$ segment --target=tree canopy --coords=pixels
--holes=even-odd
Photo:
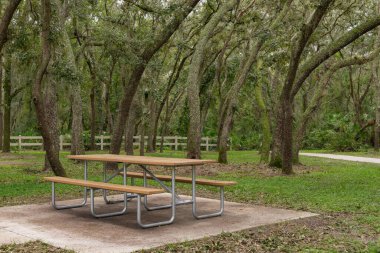
[[[378,1],[334,0],[303,1],[289,0],[274,1],[254,0],[84,0],[9,0],[0,2],[0,49],[1,53],[0,84],[0,146],[4,152],[10,152],[10,135],[43,135],[48,164],[58,176],[66,173],[59,160],[58,134],[69,134],[71,138],[71,153],[79,154],[91,149],[96,149],[95,136],[101,134],[112,135],[110,153],[119,153],[123,147],[128,154],[133,153],[133,135],[147,136],[147,143],[139,152],[159,152],[158,136],[178,135],[188,137],[187,152],[189,158],[201,158],[201,136],[216,137],[220,163],[228,163],[227,150],[231,143],[233,149],[260,149],[261,161],[282,169],[285,174],[292,174],[292,164],[298,163],[299,149],[313,149],[354,150],[371,147],[378,149],[380,128],[379,31],[380,19]]]

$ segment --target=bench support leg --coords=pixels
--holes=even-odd
[[[220,188],[220,208],[218,212],[208,214],[200,215],[197,214],[196,191],[196,173],[195,166],[192,166],[192,201],[193,205],[192,206],[192,210],[193,216],[197,219],[201,219],[213,217],[220,216],[223,214],[224,210],[224,188],[222,185]]]
[[[175,169],[173,166],[172,170],[172,174],[171,191],[171,198],[172,196],[171,202],[172,214],[170,219],[166,221],[164,221],[153,223],[143,224],[141,220],[141,195],[138,195],[137,208],[137,223],[143,228],[149,228],[159,226],[167,225],[173,223],[175,219],[176,209],[176,204],[175,185]],[[144,199],[146,197],[145,195]]]
[[[113,174],[109,177],[107,177],[107,174],[106,167],[104,164],[103,171],[103,182],[107,182],[111,181],[114,177],[118,176],[120,173],[124,171],[124,167],[126,169],[131,165],[123,163],[123,168],[119,169]],[[102,190],[103,192],[103,198],[105,203],[107,204],[111,204],[120,203],[124,201],[125,200],[118,200],[112,201],[108,199],[107,194],[108,191],[106,190]],[[138,196],[135,194],[128,194],[128,199],[136,198]]]
[[[109,213],[99,214],[98,215],[95,211],[95,204],[94,193],[94,189],[90,189],[91,203],[91,213],[94,217],[98,218],[102,218],[115,216],[122,215],[126,213],[127,213],[127,195],[128,194],[124,193],[124,207],[121,211]]]
[[[90,190],[91,200],[91,213],[94,217],[99,218],[110,217],[114,216],[121,215],[125,214],[127,211],[127,205],[128,195],[126,192],[122,195],[124,195],[124,206],[123,210],[117,212],[100,214],[96,214],[95,210],[94,189],[91,188]],[[123,184],[124,186],[127,185],[127,179],[126,175],[127,167],[125,163],[124,162],[122,170],[123,172]],[[106,195],[104,195],[105,191],[104,189],[103,192],[103,197],[106,201]],[[116,172],[119,173],[119,172],[120,171]]]
[[[147,172],[152,177],[154,181],[158,182],[168,193],[172,192],[172,190],[162,182],[149,170],[144,166],[140,166],[142,167],[144,171],[143,172],[144,177],[143,180],[143,185],[144,187],[148,187],[148,185]],[[172,205],[170,204],[166,205],[162,205],[150,207],[148,205],[148,196],[144,196],[144,198],[143,203],[146,210],[149,211],[159,210],[171,208]],[[176,201],[176,205],[183,205],[190,204],[193,202],[190,200],[182,200],[176,193],[175,195]]]
[[[52,182],[52,205],[55,209],[60,210],[73,208],[77,208],[85,206],[87,202],[87,189],[88,188],[84,187],[84,191],[83,200],[81,204],[73,205],[57,205],[56,200],[55,188],[55,184],[56,183]],[[87,161],[85,161],[84,164],[84,180],[87,180]]]
[[[55,209],[60,210],[73,208],[77,208],[85,206],[87,202],[87,190],[85,187],[83,200],[82,203],[74,205],[57,205],[56,201],[55,190],[55,182],[52,182],[52,205]]]

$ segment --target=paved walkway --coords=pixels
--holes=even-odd
[[[100,219],[91,217],[89,207],[57,211],[48,204],[16,206],[0,208],[0,244],[14,242],[19,243],[38,239],[55,246],[74,250],[78,252],[129,252],[146,248],[150,248],[168,244],[197,239],[226,232],[230,232],[296,219],[309,217],[317,215],[312,213],[259,206],[246,205],[241,203],[225,202],[225,214],[221,217],[199,220],[193,219],[190,205],[177,207],[177,217],[175,223],[171,225],[142,230],[136,223],[136,199],[129,204],[129,214],[122,216]],[[143,219],[156,220],[161,220],[169,217],[170,209],[143,213]],[[205,211],[217,209],[219,201],[215,200],[199,198],[199,203],[198,207]],[[160,194],[149,198],[152,202],[169,203],[169,194]],[[99,212],[105,211],[105,206],[100,198],[96,198]],[[107,206],[107,211],[120,209],[120,204]],[[65,201],[70,204],[76,201]],[[190,197],[182,196],[186,199]]]
[[[316,153],[301,153],[299,154],[303,156],[316,157],[327,158],[332,159],[348,161],[361,162],[367,163],[371,163],[380,164],[380,158],[359,157],[356,156],[342,155],[328,154]]]

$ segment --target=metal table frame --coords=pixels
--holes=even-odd
[[[220,205],[219,210],[213,213],[199,215],[197,212],[196,191],[196,167],[194,164],[192,167],[192,200],[183,200],[175,191],[175,187],[173,187],[173,178],[175,183],[175,170],[178,168],[175,166],[163,166],[166,167],[170,167],[172,171],[172,188],[167,187],[164,182],[156,177],[153,172],[149,168],[149,166],[140,164],[135,164],[143,170],[144,175],[143,182],[143,186],[146,187],[148,186],[147,174],[151,176],[154,181],[155,181],[163,188],[172,195],[172,202],[169,204],[150,207],[148,204],[148,196],[144,196],[143,203],[146,210],[151,211],[171,208],[175,202],[175,206],[181,205],[192,204],[192,212],[193,216],[197,219],[201,219],[219,216],[223,215],[224,209],[224,187],[220,185]],[[108,178],[106,176],[106,169],[104,166],[104,182],[109,182],[111,179],[120,174],[121,171],[119,170],[113,174]],[[107,204],[114,203],[107,199],[106,191],[104,191],[104,199]],[[175,207],[172,211],[172,216],[173,222],[175,217]],[[131,178],[131,184],[134,185],[134,178]],[[132,195],[127,198],[135,198],[136,196]],[[132,164],[128,164],[127,167],[131,165]],[[121,202],[120,200],[115,202]],[[140,201],[137,202],[140,204]]]

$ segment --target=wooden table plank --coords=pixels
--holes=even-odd
[[[79,160],[94,161],[111,162],[115,162],[133,164],[149,165],[164,166],[184,166],[201,165],[211,163],[216,163],[216,161],[212,160],[191,159],[177,158],[156,157],[140,156],[119,155],[109,154],[92,154],[90,155],[72,155],[66,156],[70,159]]]

